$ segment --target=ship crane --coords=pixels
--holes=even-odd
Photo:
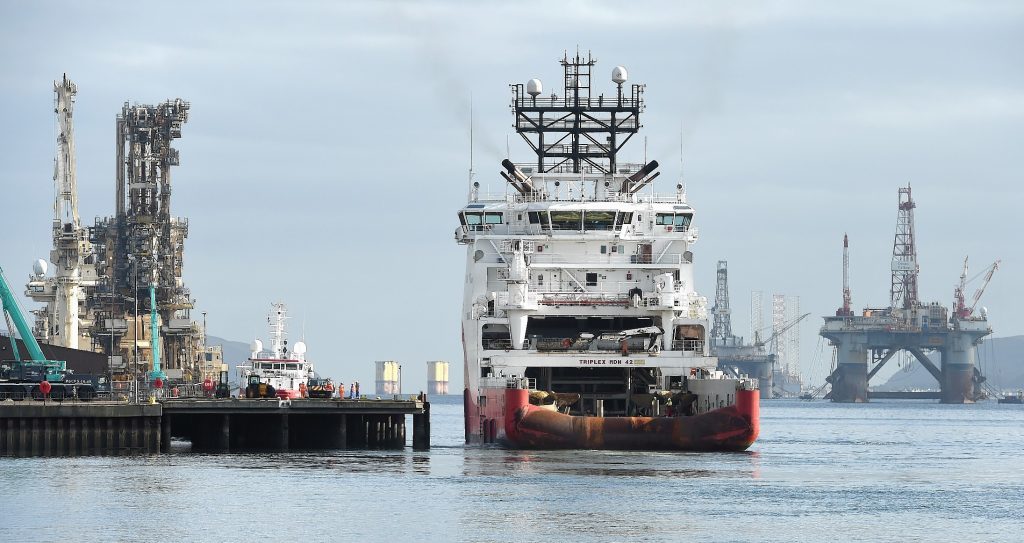
[[[968,267],[968,260],[965,256],[964,264],[958,285],[955,289],[954,294],[954,315],[958,318],[963,319],[967,319],[971,317],[980,299],[991,280],[1001,261],[997,260],[980,273],[969,280],[967,279]],[[984,275],[981,284],[972,296],[970,305],[968,306],[965,300],[966,285],[982,274]]]
[[[73,107],[78,87],[64,74],[62,81],[54,83],[55,105],[58,127],[57,146],[54,171],[55,196],[53,230],[53,248],[50,259],[55,265],[56,296],[53,335],[55,344],[74,349],[79,348],[79,300],[82,284],[82,266],[86,240],[78,215],[75,146],[73,120]]]
[[[809,312],[803,314],[787,323],[777,330],[772,333],[768,338],[762,341],[761,340],[757,340],[754,345],[760,352],[766,344],[770,344],[790,329],[795,326],[805,318],[811,314]],[[761,334],[756,334],[754,335],[758,336]]]

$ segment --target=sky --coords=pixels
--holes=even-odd
[[[190,118],[177,142],[182,164],[173,171],[172,213],[189,218],[184,277],[213,335],[246,342],[266,335],[265,317],[272,301],[285,300],[293,316],[291,337],[304,335],[317,370],[345,381],[372,382],[374,360],[400,360],[407,390],[424,386],[426,360],[451,360],[452,391],[462,389],[460,316],[465,247],[455,244],[456,211],[466,203],[472,102],[476,177],[485,188],[500,189],[499,164],[509,148],[513,160],[526,161],[530,151],[512,130],[509,85],[537,77],[557,93],[563,51],[591,51],[596,58],[595,92],[612,92],[611,69],[626,66],[632,82],[648,84],[643,121],[647,155],[663,164],[657,191],[671,193],[681,176],[701,234],[694,250],[698,290],[713,299],[716,261],[728,260],[734,333],[749,337],[749,292],[763,290],[766,325],[773,292],[800,297],[801,311],[813,313],[801,325],[801,371],[813,382],[823,382],[832,354],[816,336],[822,320],[841,304],[842,234],[849,233],[853,306],[887,306],[898,187],[911,184],[915,201],[921,299],[949,304],[966,255],[977,271],[999,258],[1003,262],[982,300],[997,337],[1024,334],[1020,208],[1024,125],[1024,3],[992,1],[788,1],[542,2],[431,1],[387,2],[2,2],[0,16],[0,264],[19,292],[34,260],[49,254],[55,136],[52,82],[66,72],[79,88],[75,112],[80,214],[87,221],[114,209],[114,119],[124,102],[155,103],[177,96],[191,102]],[[623,158],[642,159],[645,146],[635,137]]]

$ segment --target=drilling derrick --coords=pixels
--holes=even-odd
[[[727,261],[718,261],[715,304],[712,310],[714,318],[712,326],[712,337],[714,342],[724,344],[728,343],[733,336],[731,326],[731,313],[729,305],[728,292]]]
[[[984,313],[980,316],[973,316],[974,304],[968,307],[963,294],[967,281],[967,260],[955,291],[952,316],[946,307],[936,302],[924,304],[918,298],[918,266],[913,214],[916,206],[911,195],[911,187],[899,188],[898,215],[891,262],[892,271],[889,308],[865,308],[862,315],[854,315],[850,306],[848,278],[848,242],[844,235],[844,305],[834,316],[827,316],[820,334],[831,342],[837,352],[836,367],[826,380],[833,386],[829,396],[834,402],[865,402],[872,398],[934,398],[946,403],[970,403],[985,396],[981,386],[985,379],[976,366],[977,347],[983,338],[992,332]],[[909,352],[938,382],[938,392],[868,391],[868,382],[900,351]],[[989,269],[985,280],[974,299],[975,304],[999,261]],[[939,366],[929,358],[928,353],[939,354]]]
[[[153,370],[149,376],[198,381],[219,371],[216,349],[205,345],[205,330],[192,322],[189,314],[194,302],[182,281],[183,245],[188,233],[187,220],[170,215],[171,169],[179,164],[179,153],[170,144],[182,135],[182,126],[188,119],[189,103],[180,99],[168,100],[156,106],[125,103],[116,120],[116,173],[114,217],[98,218],[93,227],[83,226],[79,218],[73,117],[77,86],[65,76],[54,84],[57,133],[53,179],[55,196],[50,258],[55,270],[48,278],[46,260],[36,260],[24,294],[46,306],[35,310],[34,337],[43,342],[76,350],[65,355],[70,360],[88,361],[87,368],[72,368],[84,379],[97,372],[97,358],[81,351],[107,354],[104,374],[118,381]],[[169,372],[161,373],[160,361]]]
[[[919,267],[917,260],[914,227],[914,218],[913,211],[916,206],[911,195],[911,189],[909,185],[905,188],[899,188],[899,195],[898,214],[891,267],[892,272],[891,287],[891,308],[913,309],[919,306],[918,295],[918,279]]]
[[[719,261],[717,267],[717,278],[715,304],[712,309],[713,321],[711,343],[711,353],[718,358],[718,370],[737,377],[745,376],[758,379],[761,390],[773,390],[773,372],[776,355],[765,351],[765,342],[760,341],[761,320],[760,291],[752,294],[757,296],[756,309],[751,308],[752,330],[755,342],[750,344],[744,343],[744,338],[733,335],[731,325],[731,310],[729,305],[727,261]]]
[[[844,233],[843,248],[843,304],[836,313],[837,316],[853,316],[851,305],[851,292],[849,284],[849,264],[848,241],[848,236]]]
[[[111,354],[139,360],[140,371],[151,368],[156,372],[161,368],[183,370],[186,378],[198,378],[196,367],[199,352],[203,349],[200,328],[192,322],[189,313],[193,306],[189,290],[183,286],[182,267],[184,241],[188,234],[188,221],[171,215],[172,167],[179,165],[179,152],[170,145],[182,135],[182,125],[187,122],[190,104],[180,99],[164,101],[156,106],[125,103],[116,120],[116,146],[115,217],[99,219],[94,228],[94,242],[100,251],[98,266],[103,283],[94,305],[96,311],[106,317],[95,319],[95,347]]]

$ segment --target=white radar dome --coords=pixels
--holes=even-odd
[[[37,259],[33,264],[33,270],[36,276],[42,276],[46,274],[48,267],[47,262],[42,259]]]
[[[620,85],[627,81],[628,75],[626,68],[622,66],[616,66],[612,71],[612,78],[613,82]]]
[[[292,349],[295,354],[306,354],[306,346],[304,342],[300,341],[296,342]]]
[[[527,93],[532,96],[535,97],[541,94],[543,91],[542,83],[539,79],[533,78],[535,79],[530,79],[527,83]]]
[[[257,339],[256,339],[251,343],[251,348],[253,352],[259,352],[263,350],[263,344],[261,340]]]

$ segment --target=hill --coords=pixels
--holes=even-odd
[[[247,360],[251,354],[249,344],[245,342],[233,341],[210,335],[212,336],[207,336],[207,343],[211,345],[221,345],[223,350],[224,362],[230,367],[232,372],[234,372],[234,366],[241,364]]]

